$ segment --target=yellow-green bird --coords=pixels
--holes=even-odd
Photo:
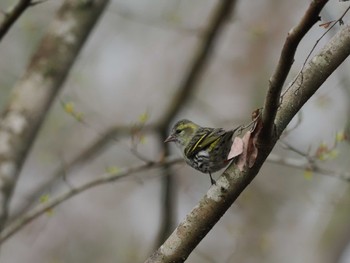
[[[239,127],[233,130],[226,131],[221,128],[216,128],[202,127],[189,120],[184,119],[177,122],[173,127],[169,136],[164,142],[174,142],[180,150],[187,164],[195,169],[210,175],[211,184],[216,184],[215,180],[212,178],[211,173],[215,172],[225,167],[230,162],[227,158],[233,142],[232,139],[234,133]]]

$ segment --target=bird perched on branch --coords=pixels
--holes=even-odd
[[[221,128],[216,128],[202,127],[189,120],[184,119],[177,122],[173,127],[169,136],[164,142],[174,142],[180,150],[187,164],[197,170],[210,175],[211,184],[216,184],[215,180],[212,177],[211,173],[215,172],[225,167],[230,162],[227,158],[233,143],[232,138],[236,130],[240,128],[240,126],[235,129],[227,131]]]

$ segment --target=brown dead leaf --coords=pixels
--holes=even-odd
[[[335,22],[335,20],[331,20],[333,21],[326,22],[319,25],[319,27],[322,27],[326,29],[333,23]]]
[[[242,139],[243,145],[243,151],[242,153],[237,160],[236,164],[239,170],[242,171],[243,171],[244,167],[246,163],[247,157],[247,150],[249,142],[251,136],[251,132],[249,131],[247,131],[243,137]]]
[[[243,140],[239,137],[235,137],[229,153],[227,158],[228,160],[229,161],[238,156],[242,154],[243,150]]]
[[[261,118],[261,114],[257,117],[256,122],[256,123],[252,132],[251,138],[249,141],[248,147],[247,149],[248,163],[248,167],[251,168],[254,164],[258,155],[257,141],[258,137],[259,134],[263,126],[262,120]]]
[[[242,139],[243,145],[243,151],[241,155],[239,157],[236,163],[240,171],[243,171],[245,165],[249,165],[248,166],[250,169],[254,164],[258,155],[258,151],[257,144],[256,146],[258,136],[263,126],[262,123],[261,116],[260,112],[255,112],[253,113],[256,118],[254,125],[251,130],[246,132]]]

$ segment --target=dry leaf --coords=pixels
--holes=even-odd
[[[229,161],[238,156],[242,154],[243,150],[243,140],[239,137],[235,137],[229,153],[227,158]]]
[[[242,139],[243,145],[243,151],[241,155],[239,157],[236,163],[237,166],[240,171],[243,171],[243,169],[246,163],[247,155],[247,149],[251,135],[251,132],[249,131],[247,131],[243,137]]]
[[[319,25],[319,27],[322,27],[326,29],[333,23],[336,21],[334,20],[332,21],[326,22]]]
[[[248,166],[250,169],[254,164],[258,155],[258,149],[256,144],[257,142],[258,136],[263,126],[262,123],[261,116],[259,111],[254,111],[253,116],[256,117],[255,123],[251,131],[246,132],[242,139],[243,145],[243,151],[241,155],[239,157],[236,163],[240,171],[243,171],[245,165],[249,165]]]

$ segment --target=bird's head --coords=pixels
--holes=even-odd
[[[179,121],[173,126],[173,127],[169,136],[165,141],[166,142],[174,142],[182,149],[184,149],[189,143],[195,134],[199,127],[199,126],[191,121],[184,119]]]

